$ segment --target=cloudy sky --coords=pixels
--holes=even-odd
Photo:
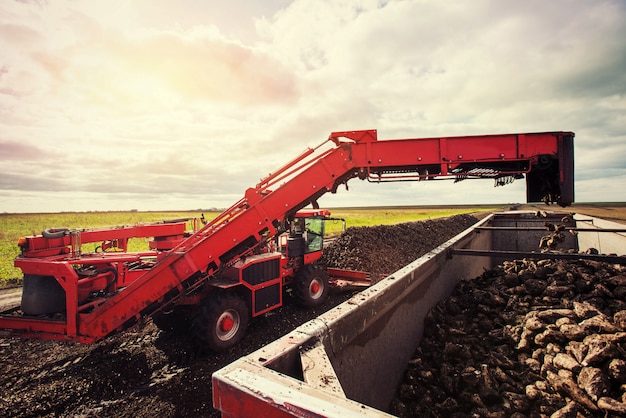
[[[294,0],[115,0],[104,2],[81,0],[2,0],[0,10],[0,212],[116,210],[184,210],[229,206],[243,196],[244,190],[309,147],[318,146],[333,130],[378,129],[379,139],[564,130],[576,132],[576,201],[626,201],[626,3],[622,0],[513,1],[357,0],[334,1]],[[352,180],[350,190],[324,196],[319,203],[326,206],[500,203],[525,201],[524,181],[494,190],[492,181],[373,184]]]

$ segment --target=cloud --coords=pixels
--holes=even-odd
[[[49,2],[46,0],[15,0],[16,2],[26,4],[32,4],[40,6],[46,5]]]
[[[316,146],[334,130],[379,129],[379,139],[564,130],[576,132],[576,176],[582,186],[576,196],[583,200],[604,200],[600,186],[626,175],[618,157],[624,153],[626,34],[626,5],[618,0],[505,2],[486,0],[472,2],[386,1],[325,2],[276,0],[262,3],[232,2],[226,7],[215,1],[155,5],[145,1],[110,3],[59,0],[54,2],[5,2],[0,5],[0,154],[7,177],[1,187],[13,187],[11,200],[0,195],[6,208],[34,204],[35,195],[20,195],[20,190],[55,190],[55,207],[63,208],[72,192],[86,197],[76,207],[86,207],[89,201],[114,205],[161,208],[158,195],[169,208],[207,198],[213,206],[229,206],[249,187],[308,148]],[[375,203],[408,204],[524,199],[523,181],[494,192],[490,182],[466,182],[458,184],[374,185],[357,183],[353,191],[333,197],[349,206]],[[610,197],[625,200],[626,195],[618,191]],[[39,184],[32,174],[47,180]]]
[[[195,30],[191,34],[184,35],[173,33],[157,33],[132,42],[120,40],[110,47],[111,55],[115,57],[120,66],[117,70],[120,77],[129,78],[121,87],[131,92],[138,87],[143,88],[141,80],[152,82],[150,88],[162,88],[178,93],[182,99],[238,103],[242,105],[278,101],[291,101],[295,94],[292,74],[278,62],[267,56],[244,46],[211,37],[210,34]],[[115,82],[110,82],[112,88]]]
[[[10,161],[13,160],[39,160],[45,157],[46,154],[38,147],[17,142],[10,142],[0,142],[0,160]]]
[[[146,99],[156,100],[159,105],[168,100],[180,102],[192,100],[233,103],[239,105],[259,105],[265,103],[293,101],[296,94],[293,74],[279,62],[267,55],[246,46],[214,36],[214,31],[200,28],[194,28],[185,32],[163,31],[146,31],[139,36],[131,37],[118,33],[107,33],[103,30],[99,31],[101,38],[92,40],[88,48],[81,43],[69,46],[59,51],[39,51],[31,53],[31,57],[50,77],[55,95],[65,88],[77,100],[87,105],[120,106],[126,107],[145,104]]]
[[[0,25],[0,38],[10,41],[12,43],[24,46],[31,45],[42,40],[42,35],[37,31],[23,25],[6,23]]]
[[[62,179],[56,179],[34,174],[22,174],[4,173],[0,178],[0,190],[10,190],[33,191],[62,191],[67,190],[66,182]]]

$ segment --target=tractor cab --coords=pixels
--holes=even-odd
[[[340,218],[330,218],[330,210],[322,209],[307,209],[298,211],[293,219],[289,223],[289,227],[288,231],[278,237],[278,245],[279,249],[287,258],[304,257],[305,264],[311,263],[318,259],[322,255],[326,225],[326,221],[342,221],[342,231],[345,230],[345,220]]]

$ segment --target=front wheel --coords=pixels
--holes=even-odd
[[[323,304],[328,294],[329,284],[329,276],[325,269],[308,265],[304,268],[296,278],[294,282],[294,293],[299,302],[303,305],[309,307],[314,307]]]
[[[244,299],[238,295],[233,293],[223,292],[216,291],[207,297],[199,309],[193,320],[193,327],[194,335],[204,344],[214,351],[217,352],[225,350],[237,344],[244,337],[249,321],[249,310]]]

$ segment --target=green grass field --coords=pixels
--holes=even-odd
[[[128,225],[189,217],[199,218],[202,212],[97,212],[33,214],[0,214],[0,288],[21,284],[22,276],[21,270],[13,267],[13,260],[20,254],[16,243],[20,237],[41,234],[43,230],[50,228],[62,228],[81,229]],[[498,210],[504,207],[457,206],[459,207],[404,207],[372,208],[343,208],[331,209],[332,216],[346,219],[347,226],[369,226],[401,223],[448,216],[457,214]],[[148,248],[146,239],[134,239],[129,244],[129,251],[144,250]],[[327,235],[336,235],[341,233],[341,222],[327,224]],[[206,218],[211,219],[219,214],[216,212],[203,212]],[[82,251],[93,251],[86,244]]]

